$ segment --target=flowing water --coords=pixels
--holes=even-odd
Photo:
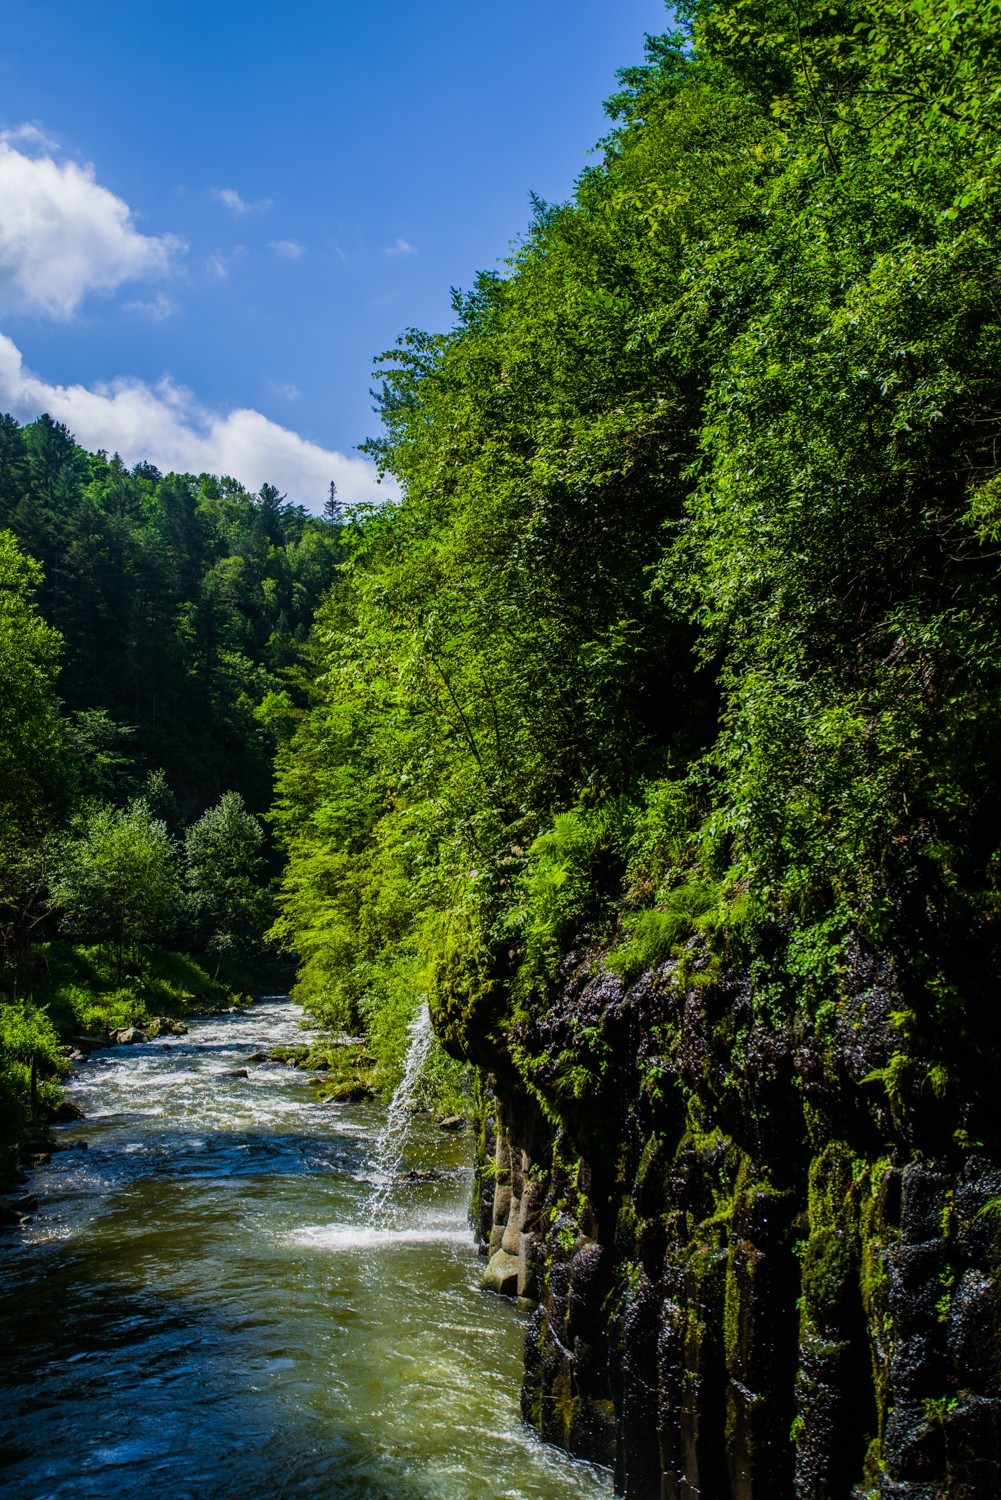
[[[401,1167],[411,1123],[409,1108],[427,1061],[433,1037],[429,1006],[423,1001],[409,1029],[409,1044],[402,1078],[389,1104],[378,1142],[375,1179],[368,1202],[369,1217],[379,1224],[391,1216],[393,1187]]]
[[[524,1316],[514,1306],[477,1289],[481,1268],[466,1226],[470,1143],[417,1116],[403,1145],[401,1166],[373,1219],[369,1202],[388,1167],[378,1105],[319,1106],[301,1073],[248,1061],[248,1053],[303,1039],[297,1011],[285,1000],[261,1002],[245,1014],[194,1022],[187,1037],[100,1051],[77,1070],[68,1091],[87,1118],[60,1131],[65,1141],[87,1141],[89,1150],[62,1150],[32,1176],[41,1212],[0,1249],[0,1488],[7,1500],[106,1497],[110,1500],[343,1500],[479,1500],[562,1497],[599,1500],[611,1493],[606,1476],[540,1443],[517,1417]]]

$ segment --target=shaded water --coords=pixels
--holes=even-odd
[[[288,1001],[266,1001],[244,1014],[194,1023],[187,1038],[101,1051],[79,1069],[69,1089],[87,1119],[63,1130],[67,1140],[87,1139],[89,1151],[61,1151],[32,1178],[43,1212],[0,1252],[0,1488],[10,1500],[83,1497],[201,1500],[365,1497],[369,1500],[465,1500],[469,1497],[608,1497],[607,1477],[540,1444],[517,1416],[523,1320],[515,1307],[477,1290],[481,1268],[465,1225],[469,1144],[417,1118],[402,1166],[438,1169],[435,1181],[397,1181],[377,1222],[369,1214],[383,1113],[377,1105],[318,1107],[304,1078],[292,1070],[246,1063],[248,1053],[302,1038],[297,1012]],[[246,1064],[248,1078],[229,1076]]]

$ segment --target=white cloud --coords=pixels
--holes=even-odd
[[[290,401],[295,401],[301,397],[301,391],[297,386],[291,383],[285,383],[269,381],[268,384],[272,392],[283,399]]]
[[[162,322],[172,315],[174,308],[174,303],[162,292],[158,292],[154,298],[147,300],[136,299],[125,304],[126,310],[134,312],[154,323]]]
[[[274,253],[282,257],[295,260],[300,258],[306,254],[306,247],[294,240],[276,240],[269,242],[268,246]]]
[[[170,270],[173,254],[186,246],[175,236],[150,237],[136,231],[129,205],[95,181],[93,167],[53,158],[53,146],[36,126],[30,125],[0,135],[0,310],[18,308],[42,311],[56,317],[69,317],[89,291],[112,291],[125,281],[164,275]],[[36,155],[17,149],[16,143],[51,153]]]
[[[121,379],[94,387],[53,385],[27,370],[13,341],[0,333],[0,408],[28,421],[44,411],[67,425],[85,447],[118,452],[129,465],[145,459],[164,471],[226,473],[255,491],[265,482],[275,483],[290,499],[320,510],[333,480],[345,502],[386,500],[398,493],[394,484],[377,485],[375,469],[369,461],[327,450],[249,408],[221,414],[201,406],[192,393],[165,377],[154,387],[135,379]]]
[[[273,200],[269,197],[253,201],[245,200],[236,189],[230,188],[213,189],[213,195],[226,207],[238,215],[267,211],[271,206]]]
[[[416,248],[403,238],[398,237],[391,246],[384,247],[383,254],[394,256],[408,256],[418,253]]]
[[[19,126],[0,132],[0,141],[23,146],[53,153],[59,149],[58,142],[48,136],[36,122],[26,122]]]
[[[213,252],[205,259],[205,271],[208,277],[213,280],[227,280],[229,273],[229,267],[227,259],[219,252]]]

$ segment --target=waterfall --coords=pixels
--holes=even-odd
[[[409,1041],[403,1076],[393,1095],[387,1110],[386,1120],[377,1142],[375,1183],[368,1199],[369,1219],[378,1220],[382,1217],[391,1188],[402,1159],[409,1117],[409,1106],[426,1064],[433,1037],[428,1003],[423,1000],[408,1029]]]

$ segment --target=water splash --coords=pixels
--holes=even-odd
[[[371,1221],[378,1222],[384,1215],[394,1180],[402,1160],[409,1119],[409,1108],[416,1088],[425,1068],[434,1036],[427,1002],[423,1001],[408,1029],[410,1038],[403,1076],[393,1095],[387,1110],[386,1120],[377,1142],[375,1184],[368,1200],[368,1214]]]

